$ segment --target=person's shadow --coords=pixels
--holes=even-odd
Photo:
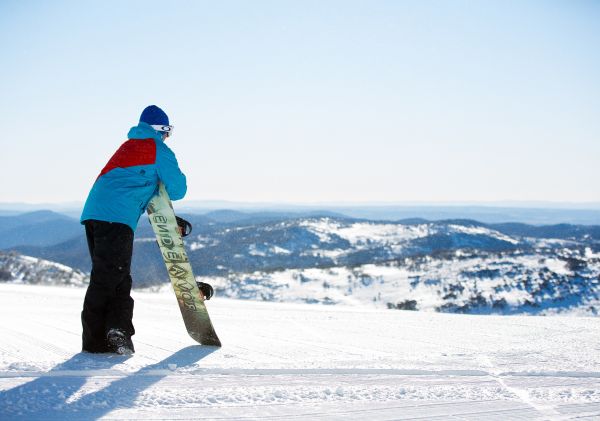
[[[125,361],[128,357],[109,355],[77,354],[34,380],[17,387],[4,391],[0,391],[0,419],[39,419],[50,420],[95,419],[101,417],[116,408],[126,408],[131,407],[135,399],[147,388],[167,375],[174,363],[178,367],[190,366],[220,348],[196,345],[184,348],[162,361],[145,367],[134,373],[116,380],[104,388],[76,399],[71,399],[89,378],[101,370],[104,375],[110,374],[110,368],[117,364]]]

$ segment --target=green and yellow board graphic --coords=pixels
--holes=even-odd
[[[161,182],[158,195],[154,196],[150,202],[147,210],[150,222],[156,235],[160,250],[166,265],[168,274],[178,302],[187,331],[194,340],[203,345],[222,346],[217,336],[198,288],[185,250],[183,241],[180,234],[171,202],[163,184]]]

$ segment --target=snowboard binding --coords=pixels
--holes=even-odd
[[[196,281],[197,285],[205,300],[210,300],[210,298],[214,295],[214,291],[213,287],[209,284]]]
[[[192,227],[191,223],[184,219],[178,216],[176,216],[176,218],[177,224],[180,229],[181,236],[184,237],[188,236],[192,231]]]

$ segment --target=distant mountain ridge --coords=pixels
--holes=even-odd
[[[600,225],[600,203],[570,203],[536,202],[444,203],[421,204],[417,203],[395,204],[335,204],[299,204],[251,203],[216,201],[192,201],[185,200],[176,203],[176,210],[181,213],[202,215],[229,209],[235,212],[254,214],[285,214],[289,217],[296,216],[308,216],[312,213],[328,212],[336,216],[344,215],[350,217],[362,219],[396,221],[405,219],[420,218],[432,221],[461,218],[466,218],[488,223],[518,222],[534,225],[552,225],[562,223],[577,225]],[[77,219],[81,212],[82,203],[51,204],[0,203],[0,215],[11,215],[45,209],[49,209]]]
[[[424,222],[420,219],[398,222],[372,221],[341,217],[301,217],[287,218],[283,215],[246,214],[228,211],[211,217],[204,215],[184,215],[194,226],[193,234],[188,241],[190,258],[199,275],[212,275],[259,270],[274,270],[278,268],[300,268],[368,264],[411,255],[431,254],[441,251],[468,248],[490,252],[532,248],[534,243],[523,238],[571,240],[577,242],[592,242],[600,240],[600,226],[576,226],[565,224],[538,227],[524,224],[485,224],[471,220],[449,220],[434,222]],[[63,263],[86,271],[90,264],[82,227],[75,221],[66,219],[74,229],[75,237],[50,245],[31,245],[11,247],[21,253]],[[161,273],[162,268],[158,252],[153,241],[154,235],[146,218],[142,218],[137,232],[133,265],[136,278],[141,282],[155,282],[156,273]],[[368,247],[357,247],[335,232],[351,226],[358,227],[368,227],[375,231],[375,235],[382,235],[378,230],[397,232],[384,242],[365,236],[364,241],[372,245]],[[428,234],[404,240],[402,234],[421,229]],[[313,228],[315,224],[326,224],[332,232],[322,233]],[[269,247],[288,251],[284,253],[269,253]],[[53,214],[47,214],[45,218],[54,223]]]
[[[73,238],[81,233],[81,226],[77,220],[55,212],[49,211],[36,211],[23,214],[7,216],[0,216],[0,249],[7,249],[23,245],[29,245],[41,247],[53,245]]]
[[[246,212],[235,210],[222,209],[224,210],[219,210],[211,211],[202,215],[205,217],[215,222],[222,223],[248,223],[253,224],[270,222],[280,220],[284,220],[305,217],[325,217],[348,218],[347,216],[336,212],[316,210],[315,211],[299,212],[268,211],[252,212]]]

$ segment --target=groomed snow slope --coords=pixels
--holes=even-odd
[[[224,346],[220,349],[195,345],[185,332],[173,294],[135,292],[136,354],[129,358],[112,355],[81,354],[79,314],[85,290],[77,288],[1,284],[0,297],[0,419],[222,419],[343,419],[358,420],[419,419],[598,419],[600,415],[600,318],[479,316],[269,303],[216,299],[209,301],[209,309]]]

